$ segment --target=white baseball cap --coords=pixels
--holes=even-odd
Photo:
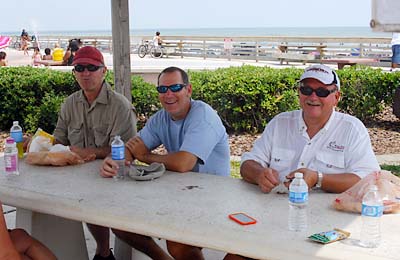
[[[321,82],[326,85],[330,85],[335,84],[340,92],[340,82],[339,78],[337,74],[334,70],[327,66],[320,64],[317,65],[313,65],[307,68],[306,68],[304,72],[300,78],[300,82],[301,81],[308,78],[313,78]]]

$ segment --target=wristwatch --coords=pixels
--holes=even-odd
[[[317,182],[315,186],[316,189],[321,189],[322,184],[323,174],[321,171],[317,171],[317,178],[318,176]]]

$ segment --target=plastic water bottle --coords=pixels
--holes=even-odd
[[[125,176],[125,148],[124,143],[121,139],[119,135],[115,136],[113,141],[111,145],[112,159],[118,164],[119,168],[117,173],[114,177],[114,179],[123,179]]]
[[[17,121],[13,121],[13,125],[10,130],[10,134],[16,143],[16,146],[18,150],[18,156],[19,158],[23,158],[24,153],[23,148],[23,136],[22,129],[19,125],[19,122]]]
[[[364,196],[362,202],[362,211],[361,213],[363,222],[362,226],[361,237],[361,245],[365,247],[372,248],[377,247],[380,243],[381,237],[380,224],[380,220],[383,213],[383,203],[381,198],[378,192],[378,189],[376,185],[372,185],[369,190]]]
[[[289,187],[289,205],[288,226],[289,230],[294,231],[304,231],[307,227],[307,215],[308,193],[308,186],[303,178],[303,174],[299,172],[295,172],[295,179],[291,183]]]
[[[5,171],[7,175],[19,175],[18,166],[18,153],[17,149],[16,144],[13,138],[12,139],[11,137],[6,139],[4,154],[5,166]]]

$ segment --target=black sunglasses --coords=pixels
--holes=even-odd
[[[86,69],[91,72],[97,71],[99,69],[105,66],[98,66],[90,64],[88,65],[75,65],[74,67],[74,71],[78,72],[82,72]]]
[[[320,87],[316,89],[311,88],[310,86],[302,85],[301,85],[299,89],[301,93],[302,94],[308,96],[312,95],[313,92],[315,92],[318,97],[322,97],[324,98],[337,91],[337,90],[336,86],[335,88],[330,90],[322,87]]]
[[[163,85],[157,86],[157,91],[160,93],[166,93],[168,90],[169,89],[173,92],[178,92],[182,90],[186,85],[187,84],[172,84],[174,85],[167,86]]]

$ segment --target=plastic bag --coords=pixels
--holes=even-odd
[[[364,195],[369,189],[370,185],[377,185],[379,193],[383,201],[384,207],[384,213],[395,213],[400,212],[400,178],[394,175],[388,171],[378,171],[372,173],[368,175],[362,179],[351,188],[342,193],[337,196],[333,203],[333,207],[338,210],[354,212],[361,212],[362,200]]]
[[[84,163],[85,160],[89,161],[94,159],[93,156],[86,158],[81,158],[78,154],[71,151],[70,150],[69,146],[65,146],[60,144],[53,145],[54,141],[54,137],[46,132],[39,128],[36,132],[32,139],[28,148],[28,152],[25,160],[26,163],[36,165],[44,165],[59,166],[72,165]]]
[[[79,164],[84,163],[84,160],[77,154],[73,152],[67,151],[55,152],[43,151],[41,152],[32,152],[27,154],[25,161],[26,163],[36,165],[43,165],[62,166]]]
[[[51,135],[44,131],[40,128],[37,129],[39,130],[37,130],[32,138],[31,142],[29,143],[27,151],[29,152],[33,152],[48,151],[53,145],[55,138]]]

